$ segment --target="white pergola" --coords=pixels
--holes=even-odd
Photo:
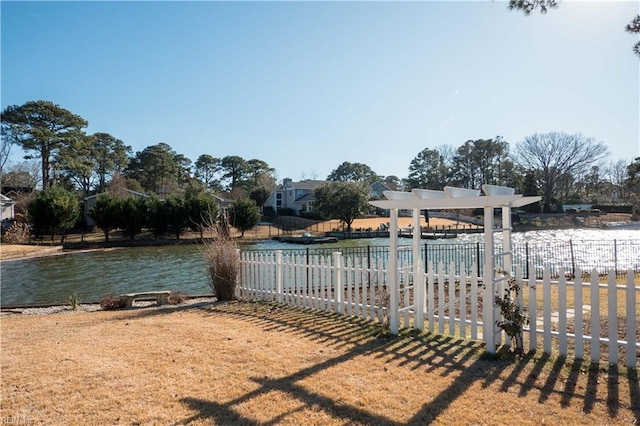
[[[398,297],[398,210],[409,210],[413,211],[413,277],[422,277],[420,258],[421,233],[420,214],[421,210],[460,209],[484,208],[484,231],[485,253],[483,273],[484,291],[483,301],[493,301],[495,284],[509,277],[502,274],[497,274],[496,259],[502,256],[504,272],[512,273],[511,234],[511,209],[541,201],[541,196],[527,197],[515,193],[513,188],[483,184],[481,196],[481,190],[450,187],[445,187],[443,191],[420,189],[414,189],[410,192],[384,191],[386,200],[370,201],[372,205],[390,211],[390,256],[388,266],[388,282],[390,297],[389,325],[392,333],[397,335],[399,326]],[[483,316],[483,324],[493,324],[493,332],[482,331],[489,352],[495,352],[497,330],[495,324],[493,303],[484,303]],[[424,329],[424,308],[425,290],[424,285],[415,285],[414,290],[414,328]],[[500,227],[494,227],[494,211],[497,207],[502,209],[502,223]],[[495,253],[495,235],[500,234],[503,249],[501,253]]]

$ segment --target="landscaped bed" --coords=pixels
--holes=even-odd
[[[632,424],[640,421],[640,395],[637,372],[538,355],[515,359],[486,357],[480,344],[448,338],[408,332],[397,338],[388,337],[377,325],[277,305],[245,302],[218,303],[211,300],[194,300],[185,305],[43,315],[10,314],[1,318],[2,405],[0,418],[9,421],[31,421],[35,424],[359,424],[383,425],[388,424]]]

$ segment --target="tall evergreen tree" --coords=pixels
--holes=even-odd
[[[41,164],[43,188],[51,185],[51,168],[55,155],[62,146],[82,136],[82,129],[88,125],[87,121],[81,117],[49,101],[38,100],[40,101],[30,101],[21,106],[13,105],[9,106],[2,112],[0,119],[3,125],[3,132],[26,151],[35,153],[28,158],[41,158]]]

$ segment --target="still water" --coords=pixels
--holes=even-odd
[[[179,245],[177,246],[124,248],[102,251],[81,252],[35,259],[6,261],[0,263],[0,302],[1,306],[64,303],[75,292],[81,302],[92,302],[110,294],[159,290],[178,290],[190,294],[211,294],[201,245]],[[536,231],[513,234],[513,245],[528,243],[534,246],[566,241],[587,241],[640,240],[640,230],[572,230]],[[325,244],[318,246],[324,249],[340,246],[389,246],[389,239],[377,238],[375,239],[345,240],[335,244]],[[286,244],[273,241],[265,241],[245,246],[245,248],[270,250],[275,249],[303,249],[309,246]],[[472,243],[482,240],[482,234],[469,234],[453,239],[429,241],[429,244],[449,244]],[[411,245],[411,239],[399,239],[399,245]],[[596,257],[603,255],[594,252],[585,254]],[[629,259],[633,264],[640,259]]]

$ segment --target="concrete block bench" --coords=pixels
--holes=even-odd
[[[120,295],[120,302],[122,306],[128,307],[132,307],[134,300],[155,300],[158,305],[163,305],[168,304],[168,297],[171,292],[169,291],[154,291],[152,292],[145,292],[124,294]]]

